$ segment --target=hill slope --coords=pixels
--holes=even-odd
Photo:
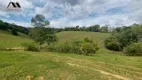
[[[120,54],[113,54],[117,52],[115,52],[109,51],[103,47],[103,40],[110,34],[105,33],[101,33],[81,32],[75,32],[69,31],[71,32],[61,32],[56,34],[59,38],[58,44],[66,41],[70,41],[74,39],[82,39],[87,36],[91,37],[94,41],[98,43],[101,48],[97,54],[91,56],[87,56],[71,54],[48,52],[37,52],[17,51],[0,51],[0,79],[3,80],[25,80],[26,76],[30,76],[37,79],[31,79],[33,80],[37,80],[38,77],[42,77],[46,80],[142,80],[142,58],[140,57],[134,57],[124,56]],[[31,40],[26,37],[21,36],[14,36],[6,32],[2,31],[0,33],[0,43],[3,43],[4,40],[7,45],[3,45],[3,46],[8,47],[12,47],[19,46],[22,42],[31,41]],[[109,54],[104,54],[108,52]]]
[[[93,32],[78,31],[66,31],[58,33],[57,32],[57,36],[59,39],[57,43],[60,44],[58,43],[63,43],[67,41],[78,40],[82,40],[86,37],[88,37],[92,39],[95,43],[97,43],[99,48],[100,48],[98,52],[96,53],[117,53],[119,52],[114,52],[109,50],[104,47],[104,42],[105,38],[109,36],[111,34],[107,33]]]
[[[81,40],[85,38],[86,37],[88,37],[94,40],[94,43],[95,41],[98,45],[103,46],[104,39],[110,35],[107,33],[93,32],[88,32],[74,31],[65,31],[63,32],[57,33],[57,35],[59,39],[59,43],[67,41],[76,40]]]
[[[19,36],[15,36],[6,31],[0,30],[0,48],[6,48],[17,47],[21,46],[22,43],[31,41],[33,41],[29,39],[31,38],[29,38],[25,35],[21,33],[19,33]]]

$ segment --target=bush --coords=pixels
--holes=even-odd
[[[80,54],[89,55],[94,53],[99,49],[97,45],[95,44],[94,43],[91,39],[87,38],[86,38],[82,41],[78,41],[66,42],[62,44],[56,44],[58,45],[53,44],[48,46],[48,50],[51,51],[61,52],[66,53],[73,53]]]
[[[23,46],[25,50],[30,51],[35,51],[35,52],[39,51],[39,47],[36,43],[32,42],[33,43],[23,43],[22,46]]]
[[[67,53],[71,52],[71,47],[70,43],[66,42],[65,43],[57,45],[58,46],[55,46],[57,52],[60,52]]]
[[[88,55],[90,55],[96,53],[96,50],[97,52],[99,48],[98,48],[97,44],[94,43],[93,40],[87,37],[86,37],[81,45],[80,51],[81,49],[81,54]]]
[[[71,44],[72,48],[71,46],[71,52],[74,53],[81,54],[81,48],[80,50],[82,42],[83,41],[75,41],[71,42]]]
[[[11,31],[13,35],[17,36],[18,34],[18,32],[14,29]]]
[[[96,52],[98,49],[97,45],[91,44],[93,43],[83,43],[81,46],[81,54],[88,55],[90,55],[96,53]]]
[[[116,51],[121,51],[122,49],[121,45],[115,36],[112,36],[105,39],[105,47],[108,49]]]
[[[137,42],[139,43],[134,43],[128,46],[123,50],[124,52],[124,54],[131,56],[142,56],[142,42]]]

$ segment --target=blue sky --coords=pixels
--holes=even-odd
[[[30,20],[31,22],[31,18],[37,14],[41,14],[45,16],[47,20],[49,20],[51,24],[50,26],[55,27],[60,27],[77,26],[75,25],[84,26],[88,26],[98,24],[102,26],[105,25],[109,25],[112,27],[114,27],[126,25],[130,25],[134,23],[142,23],[142,0],[4,0],[0,0],[0,19],[6,22],[13,23],[27,27],[31,27]],[[21,4],[22,8],[22,12],[16,12],[6,11],[6,8],[8,4],[10,1],[17,2],[17,1]]]

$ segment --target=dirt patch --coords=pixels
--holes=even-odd
[[[41,77],[29,76],[27,76],[25,80],[36,80],[34,79],[39,80],[45,80],[43,79],[45,78]]]
[[[107,63],[109,65],[111,65],[119,67],[127,68],[139,70],[142,70],[141,68],[137,68],[132,66],[118,65],[117,64]],[[88,60],[84,60],[76,59],[69,57],[68,58],[75,61],[85,62],[90,63],[92,64],[93,62]],[[106,64],[105,62],[95,61],[94,62],[102,64]],[[135,72],[137,73],[142,74],[141,72]],[[134,72],[136,71],[132,71]]]
[[[109,76],[115,77],[115,78],[123,80],[130,80],[128,78],[118,75],[114,74],[101,70],[88,67],[84,66],[81,66],[76,64],[68,63],[68,65],[72,66],[76,66],[77,67],[90,69],[101,73],[102,74]]]
[[[16,47],[12,48],[8,48],[2,50],[13,51],[24,50],[24,48],[22,47]]]

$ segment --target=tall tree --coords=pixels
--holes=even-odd
[[[44,18],[46,17],[40,14],[37,14],[36,16],[32,18],[31,22],[33,26],[38,27],[44,27],[50,24],[50,22]]]
[[[46,20],[44,16],[40,14],[37,14],[36,16],[31,19],[31,22],[34,27],[34,28],[31,29],[29,35],[32,39],[41,45],[46,42],[46,43],[50,44],[48,43],[56,41],[56,37],[55,36],[51,36],[53,37],[50,36],[54,34],[53,33],[49,33],[46,27],[47,26],[51,23],[47,20]],[[55,41],[50,41],[54,39],[52,38],[55,37],[54,40]],[[48,35],[49,34],[51,35]]]

